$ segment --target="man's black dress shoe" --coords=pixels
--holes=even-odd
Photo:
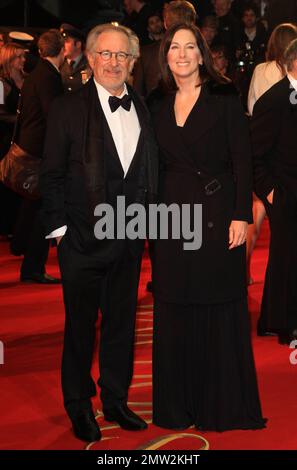
[[[24,275],[22,274],[20,278],[21,282],[35,283],[42,284],[60,284],[62,280],[53,277],[46,273],[42,274],[36,274]]]
[[[107,409],[103,409],[103,413],[106,421],[112,422],[114,421],[118,423],[120,427],[126,430],[143,430],[147,428],[147,423],[143,419],[138,416],[131,410],[130,410],[126,404],[121,404],[111,408]]]
[[[290,345],[291,342],[295,340],[297,340],[297,329],[295,329],[291,331],[285,331],[279,332],[278,336],[278,340],[279,344],[284,345]]]
[[[95,418],[93,411],[89,410],[79,415],[74,419],[71,419],[72,424],[74,433],[77,438],[87,442],[92,442],[97,441],[101,439],[101,432],[98,424]]]

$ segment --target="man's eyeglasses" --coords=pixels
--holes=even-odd
[[[128,57],[133,55],[122,51],[117,52],[113,52],[106,50],[102,51],[96,51],[94,52],[100,55],[102,60],[104,61],[108,61],[111,60],[112,56],[114,55],[117,61],[120,62],[125,62],[128,58]]]

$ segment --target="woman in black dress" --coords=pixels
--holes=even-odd
[[[252,222],[251,205],[251,165],[248,126],[233,85],[215,71],[207,45],[196,26],[176,25],[167,32],[161,46],[160,56],[164,85],[167,91],[152,108],[156,133],[160,148],[163,169],[160,184],[160,202],[167,204],[202,204],[202,247],[198,250],[183,250],[184,239],[157,240],[154,247],[153,278],[155,302],[153,366],[153,423],[162,427],[183,429],[193,425],[202,430],[260,429],[266,426],[262,416],[250,338],[250,330],[246,297],[245,242],[248,223]]]

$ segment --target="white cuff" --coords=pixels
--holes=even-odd
[[[50,233],[50,234],[45,237],[47,239],[56,238],[62,236],[64,236],[67,230],[67,225],[65,225],[61,227],[57,229],[56,229]]]

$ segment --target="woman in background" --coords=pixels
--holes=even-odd
[[[284,54],[288,46],[293,40],[297,38],[297,27],[290,23],[282,23],[273,30],[268,43],[266,56],[267,61],[258,65],[254,71],[250,86],[248,97],[248,111],[251,116],[253,113],[253,108],[257,100],[276,83],[283,79],[286,73]],[[254,195],[253,198],[253,215],[254,223],[248,227],[247,244],[247,283],[252,285],[253,281],[251,275],[251,257],[257,240],[259,236],[261,227],[266,214],[265,208],[261,200]],[[258,334],[261,336],[268,334],[265,328],[264,322],[260,319],[258,326]]]

